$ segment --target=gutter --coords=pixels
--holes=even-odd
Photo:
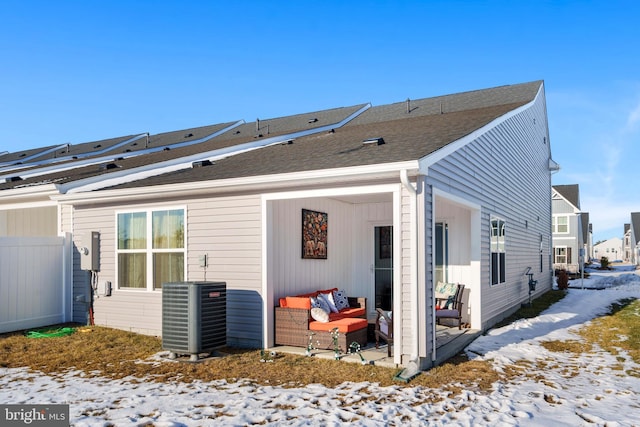
[[[165,197],[169,193],[178,193],[184,197],[212,194],[232,191],[244,188],[249,188],[257,193],[262,188],[273,188],[294,183],[299,186],[303,180],[326,181],[338,181],[343,182],[348,179],[351,184],[358,178],[383,177],[388,176],[390,179],[397,176],[398,171],[404,169],[417,169],[417,161],[409,161],[388,164],[328,169],[280,174],[223,179],[139,187],[85,192],[72,192],[55,194],[50,198],[61,203],[78,205],[99,202],[103,203],[110,202],[137,201],[157,197]]]

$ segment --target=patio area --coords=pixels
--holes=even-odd
[[[456,327],[450,327],[437,325],[436,338],[436,351],[437,357],[435,362],[435,366],[439,365],[457,354],[480,335],[482,331],[470,329],[459,329]],[[399,366],[393,362],[393,357],[388,357],[387,348],[387,344],[381,342],[378,349],[375,348],[375,342],[369,341],[366,347],[360,348],[360,354],[354,353],[348,353],[340,355],[340,359],[347,362],[371,364],[385,367],[398,368]],[[305,355],[306,349],[302,347],[284,346],[277,346],[269,350],[278,352],[301,355]],[[329,359],[335,359],[334,351],[330,350],[312,350],[313,357]]]

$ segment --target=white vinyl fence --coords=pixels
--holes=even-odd
[[[65,237],[0,237],[0,333],[40,327],[72,321],[72,238],[68,233]]]

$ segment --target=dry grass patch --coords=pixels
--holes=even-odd
[[[610,308],[609,314],[595,319],[586,326],[580,329],[577,333],[583,340],[551,341],[540,343],[543,347],[550,351],[557,352],[568,352],[578,355],[591,352],[597,347],[615,356],[619,355],[622,350],[636,363],[640,363],[640,301],[632,298],[619,301],[613,304]],[[622,363],[627,359],[623,357],[617,357],[618,361]]]
[[[260,362],[260,351],[230,348],[220,349],[224,357],[205,359],[196,363],[153,359],[152,356],[161,351],[161,339],[109,328],[95,326],[91,327],[79,327],[73,335],[51,338],[29,338],[20,333],[0,335],[0,366],[9,368],[24,367],[54,375],[76,370],[81,371],[87,376],[100,376],[115,379],[129,377],[143,381],[180,381],[184,382],[225,380],[229,382],[242,381],[263,385],[267,384],[294,387],[314,383],[335,387],[344,382],[369,382],[387,386],[391,385],[402,386],[406,384],[392,380],[399,370],[375,366],[313,358],[279,353],[273,362]],[[458,358],[417,376],[409,385],[450,390],[453,394],[465,389],[489,390],[499,376],[487,362],[471,361]]]
[[[296,387],[314,383],[335,387],[344,382],[365,382],[376,383],[382,386],[421,386],[450,394],[458,394],[463,390],[490,391],[496,381],[522,375],[524,369],[516,369],[500,374],[494,370],[490,361],[471,361],[460,355],[433,369],[421,373],[407,384],[393,380],[399,370],[376,366],[284,354],[278,354],[273,362],[260,362],[260,351],[231,348],[220,349],[224,357],[206,359],[196,363],[158,360],[151,357],[161,351],[161,339],[114,329],[94,326],[90,327],[79,327],[74,334],[62,337],[33,339],[19,333],[0,335],[0,366],[9,368],[24,367],[54,375],[76,370],[87,376],[98,376],[117,379],[130,376],[130,381],[174,381],[191,382],[195,381],[212,382],[220,379],[229,382],[243,381],[248,384]],[[566,293],[559,291],[551,291],[534,301],[533,307],[518,312],[512,319],[533,316],[563,297]],[[441,400],[441,394],[424,395],[423,399]]]

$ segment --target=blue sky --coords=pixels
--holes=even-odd
[[[562,170],[553,176],[553,184],[580,184],[582,211],[589,211],[596,241],[623,235],[623,224],[630,222],[630,212],[640,212],[638,172],[635,168],[640,158],[640,1],[328,1],[319,2],[109,1],[3,1],[0,5],[0,151],[14,151],[48,145],[85,142],[144,132],[156,133],[243,119],[249,121],[368,102],[375,105],[542,79],[545,83],[552,153]]]

